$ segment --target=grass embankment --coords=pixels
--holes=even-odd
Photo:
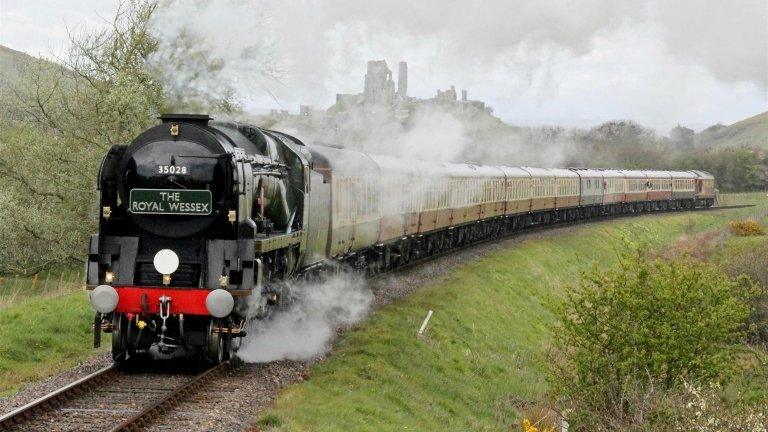
[[[81,272],[67,272],[55,271],[50,274],[43,274],[36,278],[3,278],[0,282],[0,396],[6,396],[15,392],[25,383],[35,381],[67,368],[93,355],[91,326],[93,317],[93,312],[82,289]]]
[[[343,336],[329,359],[313,369],[308,381],[282,390],[274,408],[262,414],[256,423],[265,429],[320,431],[351,430],[505,430],[520,424],[519,409],[526,401],[538,399],[547,389],[545,376],[549,326],[554,320],[552,305],[562,294],[564,286],[577,282],[580,271],[594,264],[609,265],[615,261],[622,239],[654,248],[662,248],[681,236],[722,228],[730,220],[753,216],[765,211],[768,205],[762,193],[743,197],[761,205],[757,208],[640,217],[596,224],[546,236],[529,238],[514,247],[466,264],[409,297],[384,308]],[[416,332],[426,312],[434,309],[427,336],[417,339]]]

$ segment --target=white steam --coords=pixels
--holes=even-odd
[[[284,359],[299,360],[309,359],[327,352],[338,328],[348,326],[364,318],[370,309],[373,297],[363,278],[349,274],[342,274],[323,282],[309,283],[298,283],[291,288],[298,299],[286,310],[278,312],[268,319],[252,323],[237,356],[247,362],[266,362]]]
[[[179,0],[161,0],[160,6],[152,16],[151,29],[158,42],[158,49],[149,60],[165,85],[169,101],[176,109],[211,110],[221,107],[209,106],[228,96],[236,102],[256,94],[271,98],[274,105],[276,97],[273,92],[282,87],[281,80],[285,73],[271,18],[260,3],[245,0],[211,1]],[[193,103],[203,103],[199,107]]]
[[[393,156],[402,158],[442,162],[460,161],[471,140],[469,133],[470,121],[435,107],[425,106],[419,108],[405,121],[396,120],[393,111],[369,112],[362,110],[353,110],[339,114],[334,117],[321,117],[316,120],[309,120],[293,117],[278,123],[272,127],[295,136],[308,144],[322,144],[345,147],[369,153]]]

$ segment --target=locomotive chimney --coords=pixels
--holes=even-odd
[[[203,126],[207,126],[208,122],[214,119],[206,114],[180,114],[166,113],[168,114],[163,114],[158,117],[164,123],[190,123],[197,124]]]

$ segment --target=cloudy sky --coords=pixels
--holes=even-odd
[[[437,88],[469,89],[470,98],[486,101],[502,119],[519,124],[557,123],[566,125],[589,126],[609,119],[631,118],[664,132],[679,123],[699,129],[718,122],[728,124],[768,109],[768,0],[679,0],[673,1],[651,0],[506,0],[484,1],[432,0],[392,0],[377,2],[353,0],[244,0],[172,1],[164,3],[156,21],[156,34],[168,39],[183,29],[194,34],[226,65],[220,76],[240,87],[245,106],[256,112],[279,108],[296,111],[300,102],[324,108],[334,102],[334,94],[360,92],[367,59],[386,59],[393,71],[402,59],[409,63],[409,95],[430,98]],[[116,11],[116,0],[79,0],[63,2],[0,0],[0,44],[36,55],[59,51],[66,47],[67,29],[97,28]],[[264,63],[283,71],[279,82],[265,80],[256,73]]]

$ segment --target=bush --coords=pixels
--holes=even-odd
[[[717,383],[711,383],[707,385],[697,386],[686,383],[683,390],[677,395],[668,398],[670,409],[670,416],[667,422],[667,429],[677,432],[687,432],[691,431],[704,432],[733,431],[756,432],[767,432],[766,416],[768,412],[765,408],[758,408],[745,403],[730,404],[722,398],[723,390]]]
[[[616,267],[606,270],[598,268],[584,274],[580,285],[567,291],[566,299],[558,313],[560,322],[553,332],[555,350],[551,365],[553,389],[565,408],[570,410],[569,420],[575,430],[646,430],[658,401],[666,390],[679,387],[683,381],[697,383],[726,378],[733,367],[734,347],[742,338],[742,327],[747,315],[747,306],[740,300],[740,285],[714,266],[684,258],[665,262],[648,260],[639,252],[621,256]]]
[[[729,254],[724,265],[725,270],[732,278],[745,277],[754,282],[750,289],[745,294],[749,308],[749,315],[747,319],[747,339],[750,344],[756,345],[761,344],[768,350],[768,266],[758,263],[768,263],[768,241],[759,246],[747,248]]]
[[[560,430],[560,426],[562,419],[561,415],[551,409],[543,404],[531,404],[524,409],[522,413],[524,419],[522,423],[522,432],[555,432]]]
[[[732,234],[739,236],[760,236],[765,235],[765,231],[762,225],[758,222],[754,220],[748,220],[744,221],[733,221],[729,223],[730,230]]]

